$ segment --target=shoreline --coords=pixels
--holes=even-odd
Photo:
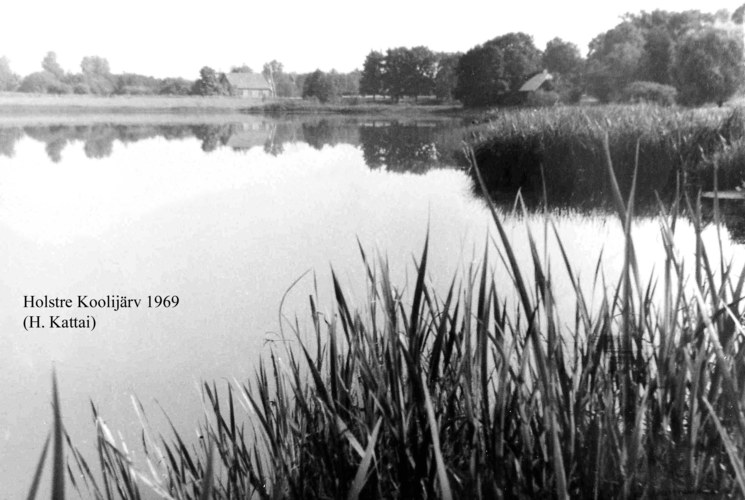
[[[0,94],[0,115],[24,116],[47,114],[62,114],[89,115],[106,114],[177,115],[194,114],[211,115],[244,114],[256,115],[265,114],[277,115],[286,114],[384,115],[393,116],[469,116],[474,113],[456,104],[426,104],[404,103],[394,104],[383,102],[368,101],[360,103],[347,103],[343,102],[323,104],[299,99],[277,99],[267,100],[221,96],[209,97],[191,96],[114,96],[23,94],[7,92]]]

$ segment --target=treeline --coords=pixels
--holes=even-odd
[[[291,98],[316,98],[322,102],[327,102],[341,96],[359,95],[359,88],[360,72],[356,70],[349,73],[341,73],[334,70],[327,72],[317,70],[311,73],[302,73],[286,72],[282,63],[274,60],[265,64],[261,73],[271,88],[274,95],[278,97]],[[192,94],[197,95],[232,95],[233,91],[225,73],[218,72],[209,66],[205,66],[200,71],[200,77],[194,84]],[[244,65],[231,68],[231,73],[255,73],[250,67]]]
[[[119,95],[125,94],[134,95],[188,95],[192,92],[193,82],[182,78],[167,78],[161,79],[149,76],[129,73],[119,74],[112,74],[107,59],[99,56],[87,56],[82,59],[79,73],[68,73],[60,66],[55,52],[48,52],[41,63],[41,71],[32,73],[22,78],[11,71],[7,58],[0,56],[0,91],[15,91],[31,93],[66,94]]]
[[[195,80],[180,78],[160,78],[132,73],[115,74],[111,73],[108,60],[99,56],[89,56],[82,59],[79,73],[68,73],[58,64],[56,52],[48,52],[42,61],[40,71],[21,77],[13,72],[6,57],[0,57],[0,91],[11,91],[52,94],[87,94],[107,96],[114,95],[233,95],[234,91],[227,80],[225,73],[219,72],[205,65],[199,72],[199,77]],[[316,97],[325,102],[338,96],[359,94],[360,71],[344,73],[337,72],[287,73],[280,62],[274,60],[264,65],[262,74],[272,89],[272,93],[279,97]],[[232,73],[254,73],[250,67],[243,65],[230,68]]]
[[[316,71],[304,74],[287,72],[279,61],[266,62],[261,72],[274,96],[288,98],[312,98],[326,103],[344,96],[383,96],[396,103],[403,98],[433,97],[440,101],[458,100],[466,106],[486,106],[498,104],[576,102],[585,94],[605,102],[653,101],[663,104],[681,103],[692,106],[708,102],[722,103],[740,89],[745,72],[743,64],[743,20],[745,9],[744,4],[733,13],[723,10],[712,14],[699,11],[671,12],[659,10],[625,15],[617,26],[595,37],[590,43],[587,58],[583,57],[576,45],[558,38],[549,41],[542,51],[536,47],[531,36],[524,33],[508,33],[472,48],[464,54],[434,52],[424,46],[391,48],[383,52],[371,51],[365,59],[362,70],[348,73]],[[195,81],[178,78],[159,79],[135,74],[111,74],[107,59],[96,56],[82,58],[80,73],[66,73],[59,65],[54,52],[49,52],[42,62],[42,70],[22,78],[12,72],[6,58],[0,58],[0,91],[66,94],[72,93],[105,95],[124,94],[233,95],[234,91],[225,74],[204,65]],[[538,92],[520,92],[520,88],[528,79],[543,71],[549,72]],[[232,68],[231,72],[254,72],[245,65]]]
[[[578,47],[559,38],[550,40],[543,51],[535,46],[532,37],[524,33],[505,34],[470,49],[464,54],[435,54],[425,47],[389,49],[386,53],[371,50],[364,63],[360,83],[360,93],[387,96],[396,101],[405,96],[434,95],[441,99],[457,98],[466,106],[478,106],[516,103],[531,99],[541,102],[577,102],[583,94],[589,94],[603,102],[652,101],[668,104],[675,102],[694,105],[709,102],[721,103],[740,89],[743,76],[743,5],[732,14],[725,10],[710,14],[694,10],[682,12],[653,11],[625,15],[620,24],[591,40],[587,58],[583,58]],[[542,88],[543,92],[520,95],[519,89],[530,77],[547,70],[552,77]]]

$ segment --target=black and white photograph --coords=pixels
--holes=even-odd
[[[298,1],[3,1],[0,17],[0,500],[417,499],[688,499],[745,498],[745,7],[744,1],[632,0],[617,3],[559,2]]]

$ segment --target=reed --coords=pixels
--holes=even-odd
[[[545,233],[554,235],[559,246],[558,268],[574,289],[575,311],[567,318],[558,306],[553,257],[542,254],[532,234],[528,234],[533,268],[521,269],[495,206],[488,202],[498,237],[485,249],[482,263],[454,281],[444,295],[438,295],[428,283],[428,242],[417,264],[417,279],[411,291],[393,285],[386,260],[361,254],[368,282],[368,298],[362,306],[352,306],[334,275],[335,315],[324,316],[311,296],[310,332],[303,332],[298,320],[268,352],[250,382],[203,385],[205,416],[195,445],[174,430],[171,438],[154,439],[141,405],[134,405],[141,418],[146,467],[139,471],[125,445],[117,443],[94,408],[102,476],[97,478],[73,447],[67,465],[78,489],[95,498],[141,498],[145,489],[166,498],[628,498],[690,495],[745,496],[745,414],[743,407],[745,372],[741,303],[745,274],[725,262],[717,267],[703,244],[699,203],[686,197],[678,200],[696,229],[697,251],[692,263],[680,261],[673,242],[680,208],[660,209],[660,230],[666,256],[659,276],[640,276],[631,224],[635,206],[634,192],[625,200],[612,172],[610,144],[606,137],[603,148],[617,215],[626,235],[624,265],[614,280],[595,274],[592,301],[569,260],[549,214],[545,219]],[[491,260],[508,268],[510,283],[495,280]],[[637,161],[631,187],[639,181]]]
[[[511,199],[518,188],[531,200],[543,202],[543,182],[549,187],[547,202],[554,207],[589,208],[612,207],[610,181],[603,168],[605,161],[603,148],[599,147],[606,133],[614,167],[614,172],[623,193],[629,191],[638,159],[637,207],[640,214],[655,215],[658,209],[656,195],[661,194],[667,202],[672,202],[678,183],[692,196],[698,189],[711,190],[714,184],[714,165],[718,167],[718,185],[720,189],[732,189],[741,184],[745,176],[745,116],[741,108],[705,108],[688,109],[643,105],[626,106],[610,105],[594,107],[566,107],[514,110],[492,115],[487,123],[472,130],[471,143],[489,192],[493,195],[501,192]]]

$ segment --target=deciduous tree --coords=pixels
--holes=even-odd
[[[218,73],[212,68],[208,66],[204,66],[200,71],[200,78],[195,83],[192,92],[193,94],[205,96],[222,95],[228,95],[229,91],[223,75]]]
[[[110,67],[107,59],[99,56],[85,56],[81,62],[81,70],[84,75],[109,76],[110,74]]]
[[[557,37],[548,42],[542,56],[542,64],[544,68],[551,73],[563,75],[570,75],[578,73],[581,69],[583,62],[579,49],[575,44],[563,40]]]
[[[687,35],[678,45],[676,53],[674,71],[682,103],[695,105],[707,102],[717,102],[720,106],[727,99],[731,97],[740,86],[745,72],[743,66],[743,41],[741,33],[734,33],[728,30],[712,27]]]
[[[11,91],[16,89],[20,82],[20,77],[11,70],[8,58],[4,56],[0,58],[0,91]]]
[[[500,95],[508,89],[509,85],[504,77],[504,64],[503,51],[493,44],[484,44],[473,48],[466,52],[459,60],[456,71],[457,75],[457,85],[454,91],[454,97],[462,102],[466,106],[470,107],[487,105],[496,103]]]
[[[303,93],[303,98],[317,98],[320,102],[325,103],[336,97],[337,90],[331,77],[319,69],[307,76],[304,82]]]
[[[517,32],[500,36],[470,50],[461,57],[457,69],[458,82],[454,96],[467,106],[477,106],[497,103],[506,91],[518,89],[529,75],[541,69],[541,52],[534,46],[532,38],[527,34]]]
[[[46,55],[42,62],[42,69],[54,75],[57,79],[61,80],[66,76],[64,71],[58,62],[56,53],[50,50]]]
[[[373,95],[373,98],[384,93],[385,56],[381,53],[376,51],[371,51],[366,57],[360,79],[359,84],[359,93],[366,95]]]
[[[596,37],[590,42],[590,51],[588,57],[587,78],[588,90],[602,101],[606,102],[617,98],[625,86],[634,81],[639,79],[639,69],[643,54],[645,42],[641,28],[627,21]]]
[[[447,101],[452,99],[455,88],[457,84],[457,73],[456,73],[458,62],[462,54],[458,53],[442,53],[437,55],[437,62],[436,75],[434,79],[434,94],[436,98],[442,101]]]

